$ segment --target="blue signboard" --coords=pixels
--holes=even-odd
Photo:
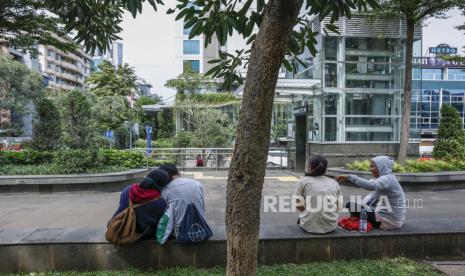
[[[113,139],[114,135],[113,136],[113,131],[111,130],[107,130],[104,135],[105,135],[105,137],[109,139]]]
[[[448,55],[453,54],[453,55],[457,54],[457,48],[453,47],[451,47],[447,44],[439,44],[438,46],[434,47],[429,47],[429,52],[433,54],[443,54]]]
[[[146,126],[147,145],[147,155],[148,155],[152,152],[151,147],[151,139],[152,127],[150,126]]]

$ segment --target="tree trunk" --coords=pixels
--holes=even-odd
[[[402,111],[402,116],[401,133],[399,150],[398,157],[398,162],[402,165],[404,165],[407,157],[407,153],[409,140],[410,118],[411,106],[412,75],[412,71],[413,67],[412,65],[413,51],[413,41],[415,22],[413,19],[407,19],[407,28],[406,51],[406,63],[405,70],[403,106]]]
[[[279,72],[287,47],[289,34],[295,24],[303,0],[272,0],[267,3],[259,31],[253,44],[250,60],[248,67],[235,143],[234,152],[229,171],[227,189],[226,228],[227,232],[227,275],[252,275],[256,273],[261,196],[266,166],[266,161],[269,145],[272,110],[276,84]]]

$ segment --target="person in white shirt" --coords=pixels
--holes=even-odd
[[[158,168],[165,171],[169,174],[170,180],[169,184],[162,190],[161,196],[173,209],[173,216],[174,224],[172,236],[177,237],[178,230],[187,208],[190,203],[193,203],[201,216],[205,219],[205,209],[203,187],[201,183],[195,180],[181,177],[176,166],[172,164],[165,164]]]
[[[338,225],[338,211],[342,205],[342,193],[338,182],[331,178],[325,176],[326,170],[328,163],[326,159],[322,156],[317,155],[310,160],[309,169],[305,176],[301,178],[294,192],[296,208],[300,211],[298,223],[303,230],[312,233],[322,234],[330,232],[336,229]]]

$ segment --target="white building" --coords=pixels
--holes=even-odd
[[[64,90],[70,90],[76,88],[81,88],[84,86],[86,77],[90,74],[92,62],[92,57],[88,54],[80,47],[76,50],[72,52],[65,52],[54,47],[53,46],[39,45],[39,61],[41,66],[41,70],[48,75],[48,86],[53,89]],[[64,41],[68,38],[59,38]]]
[[[214,66],[214,65],[208,63],[208,61],[219,58],[219,43],[216,39],[212,39],[212,42],[205,49],[204,44],[204,36],[197,36],[189,40],[189,35],[191,28],[184,28],[184,21],[178,20],[180,21],[176,21],[175,37],[176,53],[176,66],[179,70],[179,74],[189,71],[200,73],[204,74]]]

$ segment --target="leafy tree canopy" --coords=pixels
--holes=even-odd
[[[31,70],[19,62],[15,61],[8,56],[0,54],[0,128],[6,129],[6,132],[1,132],[7,136],[14,135],[20,135],[22,123],[20,119],[22,115],[26,113],[27,109],[27,104],[37,99],[42,96],[45,90],[43,84],[42,77],[36,72]]]
[[[191,106],[215,106],[227,104],[239,104],[239,99],[232,94],[228,93],[206,93],[204,94],[196,94],[187,96],[181,94],[176,96],[176,106],[180,107]]]
[[[452,107],[444,104],[441,108],[441,116],[440,123],[438,131],[438,137],[433,150],[433,157],[440,159],[458,159],[462,160],[465,159],[465,133],[463,129],[462,120],[459,114],[456,109]]]
[[[61,118],[60,113],[54,102],[46,97],[41,97],[35,104],[37,115],[35,122],[34,120],[33,134],[31,146],[33,149],[46,151],[49,150],[55,150],[60,147],[61,135],[62,130],[61,127]]]
[[[99,67],[100,71],[94,72],[87,78],[87,82],[90,87],[90,91],[99,97],[108,96],[126,96],[130,95],[135,91],[136,87],[136,83],[137,77],[133,68],[126,63],[115,68],[110,62],[104,61]]]
[[[210,77],[194,72],[187,72],[182,74],[181,74],[175,79],[168,80],[165,85],[167,87],[176,89],[178,94],[185,95],[192,95],[200,93],[201,91],[205,91],[210,92],[218,90],[218,84],[215,80]]]
[[[121,39],[118,34],[122,31],[121,25],[124,10],[130,10],[134,18],[142,9],[142,5],[146,0],[60,0],[1,0],[0,5],[0,45],[16,48],[25,51],[31,51],[32,55],[37,55],[37,49],[33,46],[37,43],[55,46],[64,50],[69,50],[75,47],[75,43],[65,43],[56,38],[53,33],[62,36],[66,34],[73,33],[74,42],[83,44],[88,52],[93,52],[97,49],[107,50],[113,41]],[[147,0],[156,11],[157,5],[162,4],[162,0]]]

